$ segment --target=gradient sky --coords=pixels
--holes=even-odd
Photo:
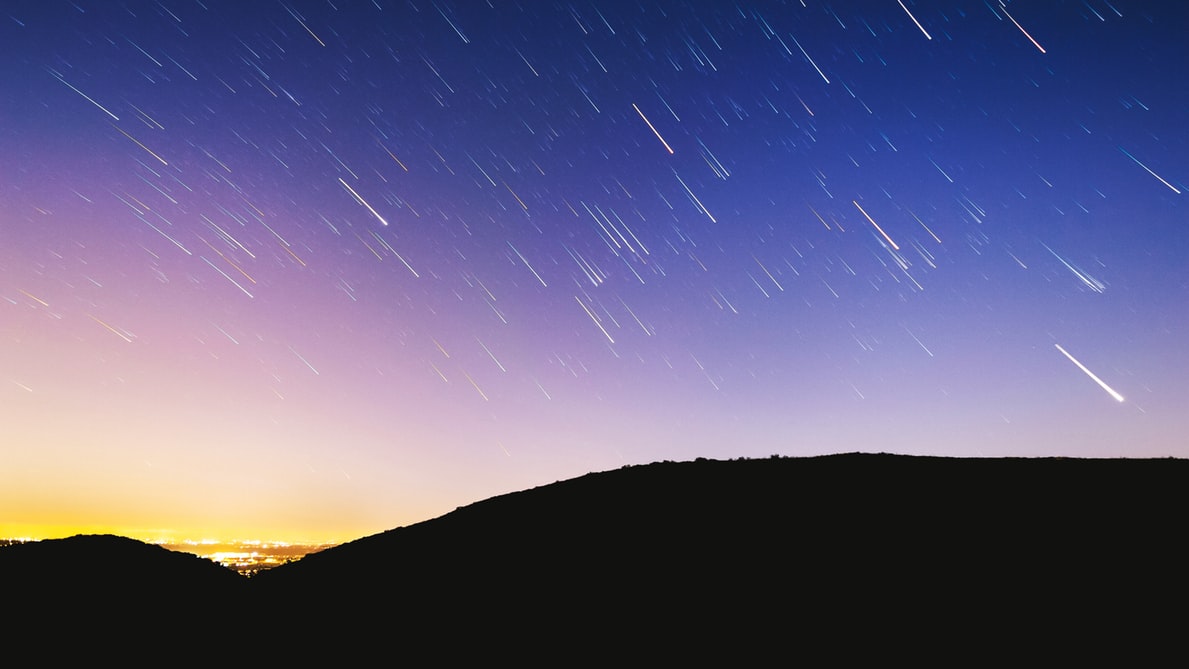
[[[142,537],[342,541],[425,519],[486,497],[604,469],[659,460],[871,451],[968,456],[1189,457],[1189,129],[1186,124],[1189,4],[1157,1],[756,1],[259,0],[16,0],[0,9],[0,534],[42,537],[101,530]]]

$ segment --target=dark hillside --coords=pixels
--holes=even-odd
[[[75,537],[17,544],[0,548],[0,581],[3,585],[6,638],[45,651],[75,651],[93,644],[95,649],[115,649],[205,646],[225,633],[226,622],[244,603],[248,583],[235,572],[209,560],[127,538],[108,535],[80,535]]]
[[[1189,460],[959,459],[854,454],[809,458],[659,463],[588,475],[471,504],[439,518],[353,541],[247,579],[206,560],[118,537],[87,536],[0,548],[5,638],[43,652],[71,651],[89,657],[153,650],[194,657],[310,662],[455,665],[500,660],[556,666],[591,663],[646,664],[866,663],[875,658],[929,658],[963,666],[975,658],[1064,664],[1080,656],[1131,666],[1175,649],[1189,621],[1189,559],[1183,542]]]
[[[463,632],[503,651],[529,652],[542,644],[692,649],[721,638],[776,639],[793,634],[805,639],[857,630],[911,643],[912,633],[959,635],[998,629],[1005,634],[1043,635],[1056,621],[1097,629],[1144,620],[1159,603],[1171,605],[1187,593],[1180,537],[1189,462],[1168,460],[958,459],[853,454],[815,458],[660,463],[589,475],[473,504],[434,520],[368,537],[261,574],[253,583],[270,603],[287,607],[297,623],[361,645],[384,640],[420,643]],[[442,641],[441,653],[471,653],[472,645]],[[1152,618],[1153,631],[1169,620]],[[838,653],[860,650],[844,643]]]

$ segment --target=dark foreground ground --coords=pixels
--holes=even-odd
[[[660,463],[594,474],[479,502],[436,519],[351,542],[247,579],[207,561],[119,537],[82,537],[0,548],[0,580],[7,648],[148,660],[150,651],[190,659],[237,657],[256,660],[431,665],[507,661],[570,666],[599,660],[618,664],[851,664],[903,660],[952,665],[980,663],[1068,664],[1078,658],[1131,665],[1182,653],[1189,605],[1189,554],[1185,547],[1189,460],[959,459],[852,454],[811,458]]]

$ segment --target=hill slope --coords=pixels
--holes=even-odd
[[[3,587],[7,639],[56,653],[81,647],[116,648],[125,653],[132,645],[138,649],[187,646],[221,636],[226,625],[219,616],[243,606],[249,584],[235,572],[209,560],[127,538],[109,535],[83,535],[0,547],[0,581]]]
[[[1154,603],[1172,603],[1187,591],[1179,535],[1189,462],[1169,460],[957,459],[851,454],[816,458],[661,463],[590,475],[473,504],[436,519],[352,542],[262,574],[252,583],[266,599],[290,608],[294,621],[356,645],[391,639],[424,641],[452,635],[479,636],[489,648],[531,648],[545,640],[572,648],[603,645],[689,648],[721,638],[766,639],[877,632],[891,639],[912,640],[912,630],[961,636],[975,628],[1044,636],[1056,621],[1098,628],[1140,620]],[[442,641],[442,652],[463,652],[456,642]]]
[[[7,638],[156,647],[215,657],[232,652],[264,659],[433,659],[434,665],[499,658],[565,664],[595,656],[634,664],[807,658],[810,648],[841,664],[879,656],[993,657],[1068,662],[1072,654],[1098,655],[1104,646],[1126,639],[1127,662],[1174,647],[1188,621],[1189,581],[1182,538],[1189,460],[961,459],[852,454],[809,458],[661,463],[598,473],[481,501],[429,521],[364,538],[245,579],[213,563],[119,537],[82,537],[0,548]]]

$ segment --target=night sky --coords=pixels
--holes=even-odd
[[[488,496],[648,461],[868,451],[965,456],[1189,457],[1188,5],[1155,0],[755,1],[258,0],[5,1],[0,27],[0,534],[41,537],[100,530],[141,537],[345,540],[429,518]]]

